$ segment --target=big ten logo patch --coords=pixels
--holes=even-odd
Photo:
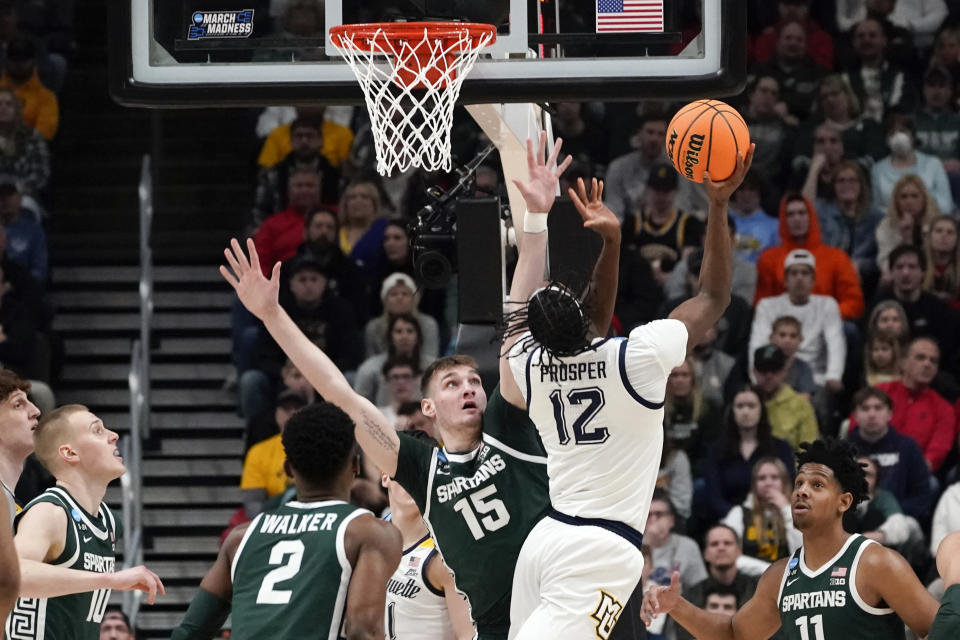
[[[595,629],[596,636],[602,640],[608,640],[616,624],[623,609],[623,605],[612,596],[604,591],[600,591],[600,599],[597,608],[591,616],[597,623]]]

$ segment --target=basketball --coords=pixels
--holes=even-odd
[[[739,112],[722,101],[705,99],[689,103],[678,111],[669,124],[666,136],[666,148],[669,159],[677,171],[687,179],[699,183],[703,182],[703,172],[707,171],[715,182],[727,179],[735,171],[738,152],[746,154],[750,144],[750,139],[748,127]]]

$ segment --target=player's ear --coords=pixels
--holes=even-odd
[[[839,497],[839,508],[841,513],[845,513],[847,511],[852,507],[853,503],[853,495],[849,492],[842,492]]]
[[[283,468],[284,472],[288,478],[293,479],[293,470],[292,466],[287,459],[284,459],[283,464]]]
[[[57,454],[60,459],[70,463],[76,463],[79,457],[77,452],[68,444],[63,444],[58,447]]]
[[[432,399],[428,398],[421,399],[421,411],[424,416],[432,420],[436,418],[436,408],[434,403]]]

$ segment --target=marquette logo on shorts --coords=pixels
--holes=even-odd
[[[196,11],[192,14],[187,36],[188,40],[195,40],[211,38],[247,38],[252,34],[254,9],[247,9],[235,11]]]
[[[596,636],[601,640],[608,640],[623,608],[622,604],[609,594],[601,590],[600,593],[600,600],[595,611],[591,616],[597,623],[595,629]]]

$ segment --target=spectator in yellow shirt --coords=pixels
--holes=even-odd
[[[298,410],[306,405],[307,401],[299,391],[284,389],[278,397],[275,418],[279,429],[279,433],[251,447],[244,462],[240,484],[244,508],[248,519],[255,517],[262,509],[264,503],[267,499],[283,493],[287,487],[288,478],[283,469],[283,463],[286,457],[281,440],[283,429],[290,417]]]
[[[348,156],[354,139],[354,134],[350,129],[340,124],[324,119],[325,107],[298,107],[297,112],[298,118],[318,121],[322,122],[321,135],[323,139],[321,153],[330,163],[335,168],[339,169],[344,161]],[[267,136],[258,159],[258,164],[264,168],[270,168],[282,161],[292,150],[291,133],[291,122],[274,128]]]
[[[59,107],[56,95],[42,84],[37,73],[37,53],[35,45],[25,38],[18,36],[7,45],[7,64],[6,69],[0,78],[0,87],[10,87],[20,100],[22,105],[22,118],[24,123],[35,129],[48,141],[55,136],[59,121]]]

